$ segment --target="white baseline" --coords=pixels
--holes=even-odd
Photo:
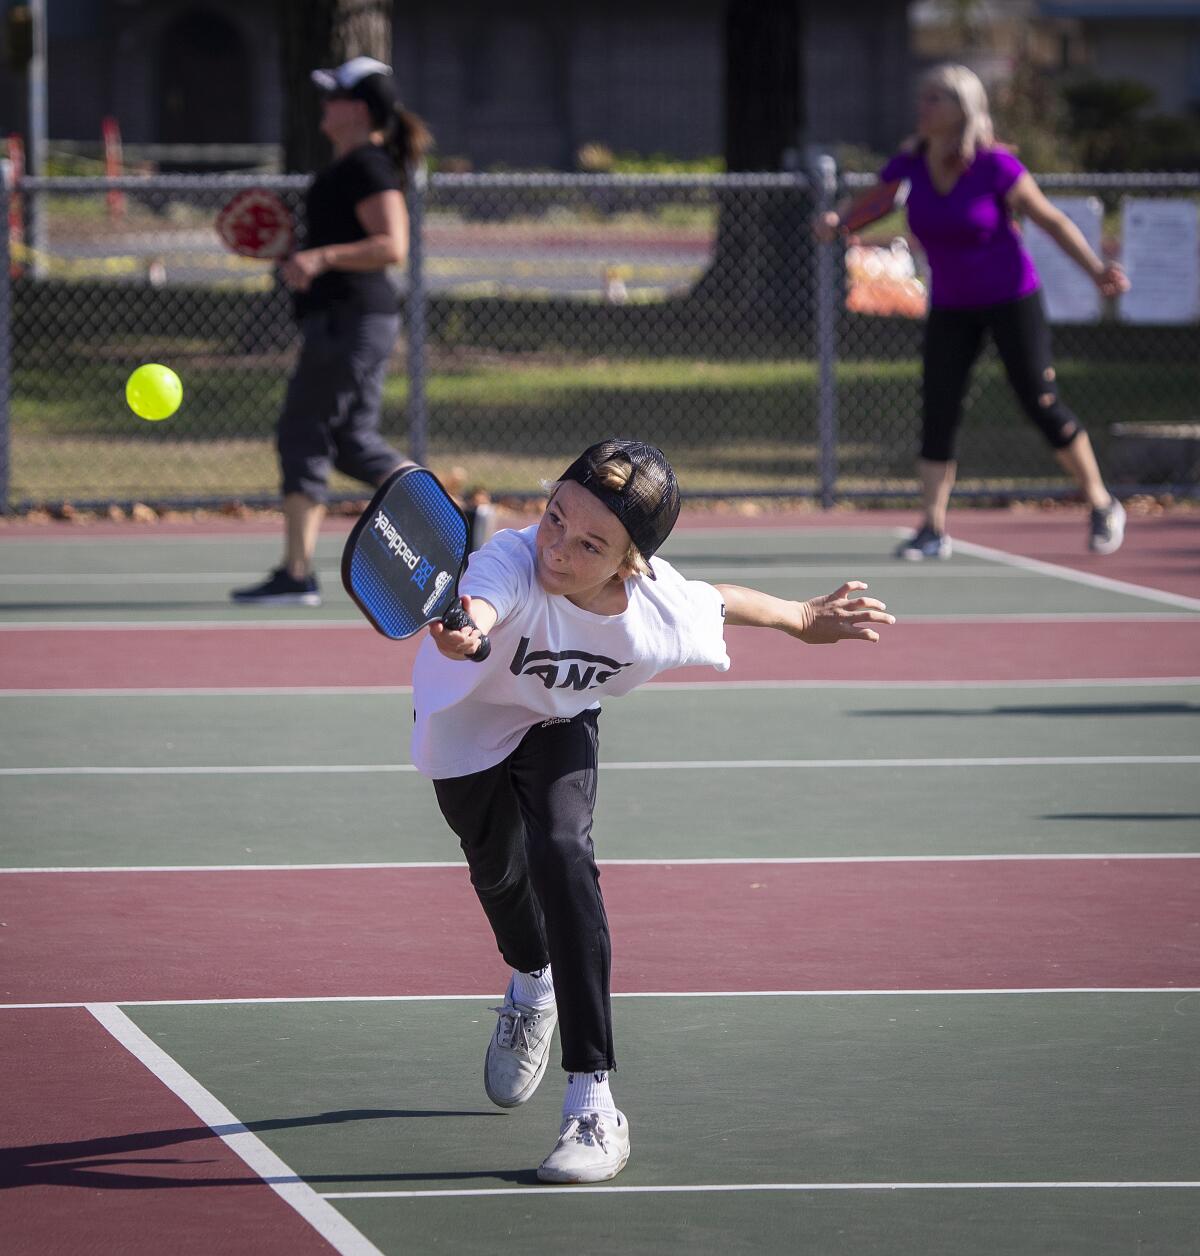
[[[677,761],[639,761],[600,763],[600,771],[640,771],[793,770],[973,768],[1089,766],[1200,765],[1200,755],[1101,755],[1093,756],[1072,756],[945,758],[691,760]],[[0,777],[124,776],[253,775],[412,773],[417,769],[411,764],[335,764],[283,765],[233,765],[0,767]]]
[[[384,1256],[339,1212],[306,1183],[206,1089],[143,1032],[114,1003],[84,1004],[93,1017],[131,1054],[196,1114],[238,1157],[343,1256]]]

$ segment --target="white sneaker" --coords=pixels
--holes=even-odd
[[[1121,547],[1125,533],[1126,513],[1120,502],[1113,498],[1112,504],[1105,510],[1092,509],[1090,517],[1089,532],[1089,547],[1092,552],[1103,555],[1111,554]]]
[[[596,1113],[568,1115],[564,1120],[556,1146],[537,1169],[538,1180],[554,1183],[582,1183],[603,1181],[613,1178],[625,1167],[630,1153],[629,1122],[619,1110],[614,1116]]]
[[[511,979],[503,1005],[494,1009],[499,1019],[486,1053],[484,1076],[486,1094],[494,1104],[506,1108],[518,1106],[532,1097],[547,1069],[557,1014],[554,1004],[540,1009],[513,1000]]]

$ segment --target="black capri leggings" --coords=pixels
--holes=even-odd
[[[975,308],[931,308],[926,324],[923,357],[923,429],[921,457],[932,462],[953,461],[964,396],[973,366],[983,346],[985,334],[990,332],[1020,406],[1055,451],[1066,447],[1084,430],[1075,414],[1059,400],[1051,357],[1050,337],[1039,290],[1027,296],[1011,302]]]

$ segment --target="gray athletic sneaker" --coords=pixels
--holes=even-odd
[[[953,551],[950,536],[936,532],[925,522],[913,536],[903,542],[895,551],[895,557],[911,561],[921,561],[931,559],[948,559]]]
[[[511,980],[502,1006],[493,1008],[499,1019],[486,1053],[484,1076],[486,1093],[493,1103],[504,1108],[519,1106],[532,1097],[547,1069],[558,1010],[553,1005],[540,1009],[516,1002],[513,998],[513,984]]]
[[[630,1155],[629,1122],[622,1112],[618,1112],[613,1116],[597,1113],[568,1115],[564,1120],[556,1146],[537,1169],[538,1180],[553,1183],[582,1183],[603,1181],[615,1177],[624,1167]]]
[[[1092,509],[1090,518],[1089,547],[1093,553],[1105,555],[1115,552],[1122,544],[1125,531],[1126,513],[1122,505],[1114,498],[1108,510]]]

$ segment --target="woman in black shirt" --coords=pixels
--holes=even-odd
[[[432,140],[423,122],[398,104],[390,67],[370,58],[356,57],[335,69],[314,71],[312,77],[322,95],[321,131],[332,143],[334,161],[317,175],[306,194],[306,247],[287,258],[280,271],[292,294],[303,341],[277,426],[285,524],[284,564],[259,584],[232,592],[235,603],[320,605],[320,592],[312,564],[325,507],[331,467],[374,487],[407,460],[387,444],[380,432],[380,409],[387,362],[400,330],[399,301],[386,269],[407,259],[408,217],[403,193],[407,168],[428,149]]]

